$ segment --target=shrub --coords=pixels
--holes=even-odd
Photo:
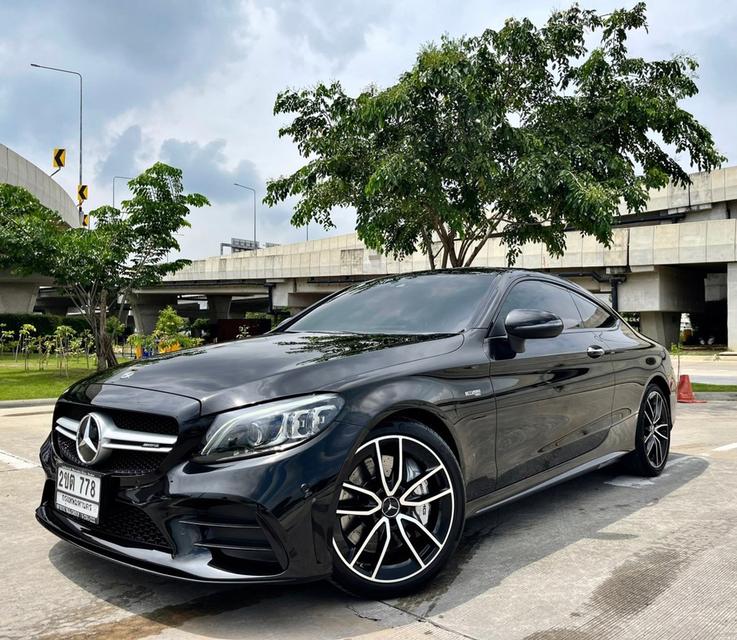
[[[74,316],[60,316],[48,314],[22,314],[0,313],[0,324],[5,324],[4,330],[12,331],[16,334],[24,324],[30,324],[37,328],[39,335],[48,335],[53,334],[57,327],[61,325],[68,325],[78,333],[80,333],[88,328],[88,324],[83,318]]]
[[[146,357],[155,353],[165,353],[178,350],[182,348],[189,348],[201,345],[203,341],[201,338],[195,338],[188,335],[184,332],[187,328],[187,320],[177,314],[173,307],[167,306],[159,314],[154,331],[151,335],[133,334],[128,337],[127,343],[136,348],[140,348],[140,355]]]
[[[271,323],[271,328],[274,328],[284,320],[290,316],[290,312],[288,310],[274,309],[273,313],[261,312],[246,312],[243,318],[250,320],[269,320]]]
[[[165,338],[175,336],[184,330],[187,326],[187,320],[183,317],[178,315],[172,306],[168,304],[159,314],[154,331],[154,335],[161,338]]]

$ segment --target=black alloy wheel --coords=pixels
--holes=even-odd
[[[416,589],[437,574],[455,549],[462,531],[465,499],[460,468],[451,450],[439,435],[419,422],[402,420],[372,432],[355,454],[340,486],[333,532],[334,578],[339,585],[351,592],[372,597],[389,597]]]
[[[665,467],[669,453],[672,424],[669,400],[660,387],[652,383],[646,389],[639,412],[636,436],[636,449],[629,455],[630,467],[634,473],[647,477],[654,477],[660,475]]]

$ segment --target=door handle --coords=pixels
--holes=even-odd
[[[586,352],[589,357],[594,358],[598,358],[602,356],[606,353],[604,348],[596,345],[593,345],[588,347]]]

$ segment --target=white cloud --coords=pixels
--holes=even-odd
[[[76,185],[77,101],[75,78],[30,69],[30,61],[77,69],[85,73],[85,179],[91,186],[91,207],[110,202],[112,176],[139,171],[158,159],[168,159],[185,170],[185,184],[206,190],[214,206],[192,216],[193,227],[181,238],[185,254],[193,258],[217,253],[220,241],[252,236],[250,194],[229,185],[234,179],[250,181],[262,197],[266,179],[294,170],[301,161],[291,140],[277,138],[280,121],[271,114],[277,91],[338,78],[349,92],[358,92],[371,83],[387,86],[411,65],[419,47],[445,33],[455,36],[500,26],[507,15],[528,16],[539,23],[554,9],[569,4],[478,0],[461,3],[445,0],[311,2],[276,0],[270,4],[252,1],[209,3],[176,0],[132,1],[115,5],[74,0],[64,3],[7,3],[0,7],[0,23],[13,25],[0,41],[0,140],[46,169],[53,146],[67,146],[69,163],[58,179],[71,193]],[[737,25],[737,8],[725,0],[697,3],[660,0],[649,5],[650,34],[632,39],[643,55],[662,57],[685,51],[701,60],[701,94],[687,105],[713,132],[722,151],[737,160],[737,137],[732,126],[736,90],[732,78],[736,49],[731,39]],[[305,230],[289,226],[289,203],[271,212],[259,204],[259,239],[281,242],[303,239]],[[336,214],[340,232],[351,231],[353,220],[349,211]],[[623,2],[595,2],[604,11]],[[313,227],[311,238],[326,233]]]

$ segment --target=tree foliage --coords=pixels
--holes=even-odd
[[[191,208],[209,204],[204,195],[184,193],[181,170],[161,163],[157,163],[128,183],[133,197],[121,203],[121,210],[106,205],[91,212],[94,225],[92,229],[68,229],[63,226],[58,215],[42,206],[36,199],[23,189],[0,184],[0,268],[7,268],[18,274],[40,273],[51,276],[59,288],[72,299],[87,321],[95,338],[99,368],[103,369],[117,363],[112,347],[108,314],[115,311],[119,321],[124,317],[133,289],[157,285],[164,276],[185,266],[189,261],[181,259],[168,260],[168,253],[179,249],[176,233],[188,225],[187,216]]]
[[[9,270],[21,275],[26,275],[39,271],[33,267],[44,268],[53,261],[56,250],[55,240],[65,226],[60,216],[44,206],[31,194],[25,189],[7,184],[0,184],[0,271]]]
[[[178,335],[187,328],[188,322],[186,318],[178,315],[176,311],[171,305],[168,305],[160,311],[155,325],[154,334],[157,337],[164,337],[166,338]]]
[[[706,128],[679,104],[698,91],[694,80],[697,63],[686,55],[655,61],[629,55],[627,41],[631,31],[647,29],[645,4],[604,14],[576,6],[553,13],[545,25],[537,28],[529,19],[509,19],[500,30],[487,29],[479,37],[446,38],[421,50],[413,67],[386,89],[371,87],[356,97],[347,96],[339,82],[279,93],[273,111],[294,116],[279,134],[293,139],[306,163],[294,173],[269,182],[265,202],[271,205],[297,195],[292,224],[302,226],[313,220],[329,229],[335,207],[355,207],[357,234],[368,247],[403,258],[419,249],[430,255],[431,266],[469,266],[487,240],[498,232],[513,261],[524,242],[541,241],[554,256],[565,251],[565,229],[573,227],[608,245],[621,201],[631,213],[644,209],[649,189],[690,182],[687,173],[674,156],[684,152],[699,170],[711,170],[723,160]]]

